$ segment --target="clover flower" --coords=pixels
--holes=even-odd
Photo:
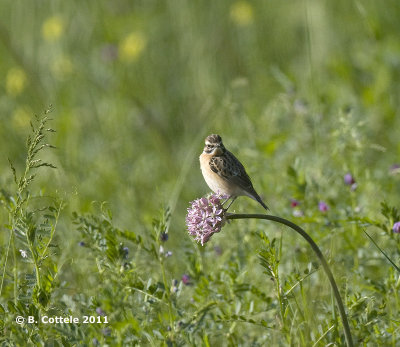
[[[190,283],[190,276],[186,274],[182,275],[182,276],[181,280],[184,285],[189,285]]]
[[[321,212],[325,212],[329,210],[329,206],[324,201],[320,201],[319,204],[319,209]]]
[[[297,207],[300,203],[299,201],[293,198],[289,201],[291,201],[290,203],[292,208],[293,208]]]
[[[166,242],[167,241],[169,237],[167,232],[162,232],[160,235],[160,239],[162,242]]]
[[[395,223],[394,222],[393,228],[394,229],[392,229],[394,233],[400,233],[400,221],[399,221]]]
[[[106,314],[102,309],[101,307],[97,307],[96,310],[97,315],[101,316],[105,316]]]
[[[357,184],[354,178],[351,173],[348,173],[344,175],[344,182],[345,184],[350,186],[352,191],[353,191],[357,188]]]
[[[351,185],[355,183],[354,177],[350,174],[352,173],[348,173],[344,175],[344,181],[346,185]]]
[[[206,198],[205,197],[192,201],[186,217],[186,224],[190,235],[194,236],[195,240],[203,245],[208,241],[213,234],[221,231],[222,227],[225,223],[225,211],[221,203],[227,196],[219,194],[213,194]]]

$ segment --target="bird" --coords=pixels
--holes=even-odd
[[[200,167],[204,178],[208,186],[213,192],[228,195],[228,199],[223,203],[232,198],[232,200],[226,210],[228,209],[238,196],[248,196],[262,205],[264,209],[269,210],[267,206],[262,200],[254,188],[250,178],[241,162],[229,151],[224,147],[221,136],[215,134],[211,134],[205,138],[205,146],[200,157]]]

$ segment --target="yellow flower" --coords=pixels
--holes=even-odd
[[[29,124],[31,117],[32,112],[31,111],[29,107],[25,106],[20,106],[14,111],[12,121],[13,119],[13,123],[16,128],[24,128]]]
[[[240,26],[245,26],[250,25],[253,21],[254,17],[253,8],[251,4],[249,2],[245,1],[237,1],[231,6],[230,13],[231,20],[237,25]]]
[[[59,39],[62,35],[64,31],[64,22],[60,16],[59,15],[55,15],[46,19],[42,26],[42,35],[44,39],[51,42],[51,41],[55,41]]]
[[[73,64],[69,58],[65,56],[59,56],[51,65],[51,70],[53,74],[57,79],[62,80],[64,79],[73,72],[74,68]]]
[[[140,55],[144,49],[147,43],[146,39],[142,33],[138,32],[132,32],[121,41],[119,47],[119,56],[122,61],[130,62],[136,60]]]
[[[6,78],[6,90],[9,95],[16,96],[20,94],[24,89],[27,83],[27,77],[24,71],[20,68],[13,68],[8,71]]]

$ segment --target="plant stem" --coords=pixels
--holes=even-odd
[[[320,261],[325,272],[330,282],[339,310],[341,317],[347,344],[348,347],[353,347],[352,337],[345,309],[337,286],[335,280],[326,260],[323,255],[321,251],[317,245],[309,235],[301,228],[297,225],[283,218],[275,216],[270,215],[258,214],[227,214],[226,218],[229,219],[253,219],[251,218],[269,220],[286,225],[294,230],[298,233],[308,242]]]
[[[18,293],[18,277],[17,258],[17,251],[15,245],[14,239],[15,239],[14,233],[14,229],[12,229],[11,233],[11,245],[13,252],[14,268],[13,266],[14,284],[14,304],[17,305]]]
[[[10,235],[9,240],[6,251],[4,260],[3,267],[2,276],[0,286],[0,295],[1,297],[4,281],[5,275],[7,263],[9,251],[11,247],[12,242],[13,232],[11,228],[10,230]]]
[[[63,207],[63,201],[61,200],[57,209],[57,212],[55,216],[55,220],[53,224],[50,232],[50,236],[48,241],[43,251],[41,252],[40,257],[40,261],[42,261],[46,256],[47,251],[53,239],[58,222],[60,215],[60,213]]]
[[[167,295],[168,305],[169,316],[171,331],[171,335],[172,337],[174,333],[173,319],[172,308],[171,297],[170,288],[168,285],[168,283],[166,277],[164,264],[164,260],[160,258],[160,263],[162,272],[162,276],[166,294]]]

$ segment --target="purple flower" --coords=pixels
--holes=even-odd
[[[400,233],[400,221],[399,221],[395,223],[394,222],[393,228],[394,229],[392,229],[394,233]]]
[[[166,242],[168,239],[169,238],[168,233],[164,232],[163,231],[160,235],[160,239],[162,242]]]
[[[183,284],[188,285],[190,284],[190,279],[189,275],[185,274],[184,274],[181,279],[183,283]]]
[[[344,177],[344,182],[346,185],[350,185],[351,190],[353,191],[357,188],[357,184],[354,178],[351,174],[352,173],[347,173]]]
[[[221,231],[222,227],[225,223],[225,211],[221,203],[222,200],[226,199],[226,195],[213,194],[207,198],[202,198],[192,201],[186,217],[186,224],[190,235],[194,236],[195,240],[203,245],[208,241],[213,234]]]
[[[344,177],[344,183],[347,185],[353,185],[355,183],[355,179],[354,178],[351,174],[352,173],[347,173]]]
[[[101,308],[102,307],[98,307],[96,308],[96,312],[99,316],[103,316],[107,315],[105,313]]]
[[[329,210],[329,206],[323,201],[320,201],[319,204],[319,209],[321,212],[325,212]]]
[[[291,207],[293,208],[297,207],[300,203],[299,201],[295,199],[291,199]]]

